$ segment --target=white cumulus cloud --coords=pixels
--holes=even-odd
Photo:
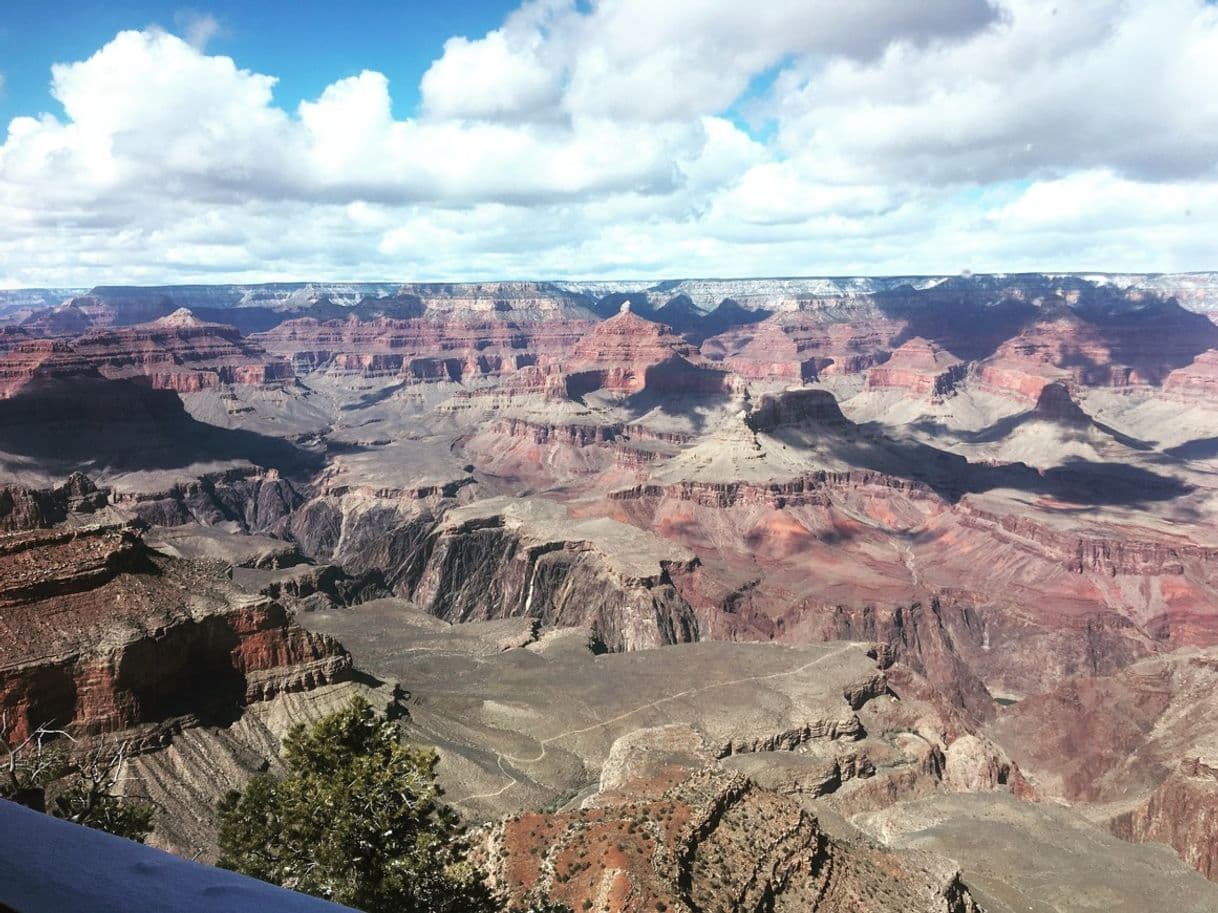
[[[209,14],[182,14],[178,36],[159,29],[121,32],[88,58],[52,67],[52,92],[60,110],[14,117],[0,145],[0,284],[12,286],[298,278],[461,278],[626,275],[737,275],[1038,269],[1170,269],[1218,267],[1218,8],[1199,0],[1085,0],[1053,7],[1035,0],[930,0],[916,5],[875,0],[775,0],[769,3],[530,0],[485,35],[450,37],[420,79],[418,113],[397,119],[390,80],[372,69],[336,81],[292,110],[275,103],[275,78],[205,49],[221,27]]]

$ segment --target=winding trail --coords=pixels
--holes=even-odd
[[[822,655],[795,668],[778,672],[713,683],[672,694],[638,706],[610,718],[588,726],[572,729],[540,740],[541,751],[530,759],[496,751],[496,766],[510,780],[497,790],[453,800],[453,805],[483,799],[496,798],[522,782],[505,768],[505,761],[511,764],[536,764],[545,758],[550,744],[569,737],[586,733],[611,725],[643,711],[657,707],[662,704],[701,694],[715,689],[796,675],[823,662],[860,648],[857,644],[849,643],[837,649]]]

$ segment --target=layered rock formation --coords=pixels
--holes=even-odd
[[[156,389],[169,389],[185,393],[225,384],[263,384],[292,380],[293,372],[289,365],[245,340],[235,328],[201,321],[187,309],[178,309],[171,314],[150,323],[104,331],[92,331],[72,341],[71,348],[76,355],[95,367],[100,375],[109,379],[142,378]]]
[[[208,722],[232,721],[249,702],[342,679],[351,673],[350,657],[333,639],[307,633],[292,623],[283,606],[267,598],[241,596],[218,576],[218,568],[161,558],[148,550],[134,529],[103,526],[13,534],[0,539],[0,640],[4,645],[0,677],[0,701],[11,733],[19,738],[40,725],[50,725],[82,736],[160,726],[182,718]]]
[[[797,309],[778,313],[758,324],[731,331],[704,344],[703,351],[709,355],[719,355],[732,370],[744,377],[760,380],[772,379],[791,382],[860,372],[886,361],[894,345],[892,341],[900,333],[901,325],[859,302],[835,299],[801,301]]]
[[[191,392],[224,384],[264,384],[292,380],[291,366],[244,340],[234,327],[202,322],[187,310],[181,309],[150,323],[108,330],[91,330],[66,341],[41,340],[18,344],[0,355],[0,394],[12,397],[33,380],[71,380],[77,378],[136,379],[158,389]]]
[[[1218,771],[1212,764],[1214,758],[1186,757],[1181,760],[1177,769],[1169,773],[1141,804],[1128,811],[1119,813],[1109,821],[1109,829],[1120,838],[1133,841],[1161,843],[1173,848],[1183,860],[1211,880],[1218,880],[1218,842],[1215,838],[1215,820],[1218,814]]]
[[[1056,295],[1042,301],[1036,321],[998,347],[995,353],[975,367],[979,379],[986,388],[1034,400],[1045,383],[1057,381],[1080,387],[1162,386],[1173,370],[1190,364],[1199,353],[1214,346],[1216,329],[1211,322],[1184,310],[1175,301],[1135,296],[1119,305],[1083,301],[1074,303]]]
[[[44,339],[38,339],[15,343],[8,351],[0,352],[0,399],[12,397],[36,379],[91,379],[99,377],[94,366],[79,358],[67,343]]]
[[[746,424],[755,432],[771,433],[785,426],[798,426],[811,423],[835,429],[845,429],[847,421],[833,395],[827,391],[815,389],[801,390],[796,389],[787,391],[780,395],[766,394],[746,417]]]
[[[1163,388],[1165,392],[1188,398],[1201,398],[1213,403],[1218,390],[1218,351],[1210,349],[1201,353],[1189,364],[1173,371],[1164,379]]]
[[[497,311],[493,308],[475,308],[470,315],[459,314],[451,318],[317,320],[309,316],[291,320],[256,338],[271,352],[287,359],[301,372],[317,371],[373,377],[398,376],[412,380],[462,380],[510,373],[533,364],[546,355],[559,355],[576,342],[593,324],[577,315],[575,319],[548,321],[533,319],[536,315],[518,315],[512,310]]]
[[[293,532],[311,554],[340,563],[356,576],[376,570],[398,594],[406,596],[436,616],[454,623],[524,616],[549,624],[589,625],[602,643],[620,651],[698,639],[698,618],[673,581],[697,566],[693,554],[626,524],[606,519],[583,520],[569,516],[561,507],[542,500],[487,500],[468,507],[451,506],[439,520],[426,509],[410,518],[388,505],[343,516],[352,504],[315,502],[298,520]],[[336,537],[341,526],[342,541],[327,551],[325,542]]]
[[[638,767],[673,755],[657,732],[697,746],[693,768],[715,761],[779,793],[817,799],[843,815],[881,807],[897,799],[961,789],[1027,792],[1016,767],[997,746],[980,735],[952,747],[976,728],[965,716],[919,696],[932,693],[925,680],[904,665],[877,660],[863,645],[838,643],[791,649],[771,644],[698,643],[625,653],[605,653],[589,629],[547,629],[526,618],[446,624],[401,600],[381,600],[348,610],[331,609],[308,615],[306,624],[342,638],[362,666],[390,679],[404,676],[411,684],[411,737],[444,746],[439,775],[456,807],[479,819],[535,808],[578,791],[595,776],[603,793],[633,776]],[[455,675],[462,681],[460,692],[451,690]],[[566,698],[552,701],[555,688]]]
[[[633,313],[628,302],[622,304],[619,314],[599,324],[577,342],[563,366],[566,374],[566,390],[569,396],[579,397],[598,389],[619,394],[634,394],[645,390],[662,395],[719,393],[725,389],[726,379],[723,373],[695,363],[700,360],[690,346],[668,326],[647,320]]]
[[[898,388],[911,396],[941,398],[951,393],[967,372],[967,365],[953,355],[921,337],[915,337],[898,346],[885,363],[867,370],[866,389]]]
[[[90,517],[106,506],[107,494],[98,489],[88,477],[80,473],[75,473],[59,486],[45,489],[36,489],[14,484],[0,486],[0,533],[4,533],[50,527],[72,518],[77,519]]]
[[[41,336],[78,335],[90,329],[118,327],[155,321],[183,307],[208,320],[227,317],[223,322],[238,325],[244,333],[268,330],[282,322],[308,313],[326,320],[354,315],[361,319],[415,317],[427,312],[438,313],[512,311],[540,314],[584,309],[590,299],[547,282],[491,282],[483,283],[275,283],[247,285],[140,287],[100,286],[75,296],[72,289],[51,297],[61,303],[41,307],[50,293],[16,296],[30,307],[20,313],[20,325]],[[0,293],[11,298],[14,293]]]

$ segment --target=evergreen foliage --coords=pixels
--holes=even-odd
[[[51,804],[51,815],[142,843],[151,831],[154,812],[154,808],[151,804],[111,794],[103,785],[79,776],[56,794]]]
[[[373,913],[477,913],[494,909],[493,900],[465,855],[465,846],[455,814],[441,802],[434,771],[438,758],[433,751],[402,745],[397,724],[379,718],[366,701],[356,696],[347,707],[310,727],[296,726],[284,742],[285,775],[281,778],[265,774],[255,777],[242,792],[230,792],[218,805],[219,865],[280,885]]]

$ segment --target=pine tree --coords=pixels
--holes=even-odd
[[[402,745],[397,724],[379,718],[365,700],[356,696],[346,708],[319,721],[311,729],[295,726],[284,742],[285,775],[281,778],[265,774],[253,778],[243,792],[230,792],[218,805],[219,865],[274,883],[373,913],[407,913],[427,911],[473,913],[494,908],[490,895],[464,856],[465,847],[456,816],[441,800],[434,772],[438,759],[433,751]]]

